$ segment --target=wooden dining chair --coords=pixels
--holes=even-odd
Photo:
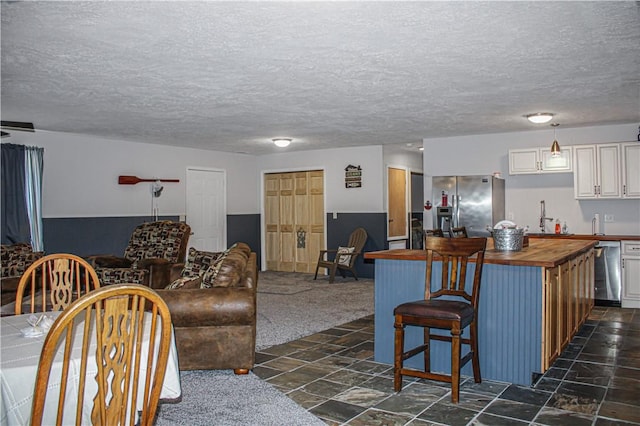
[[[425,237],[444,237],[444,235],[442,229],[438,229],[433,229],[425,230]]]
[[[456,404],[459,400],[460,369],[471,359],[475,383],[481,383],[481,376],[478,352],[477,322],[480,285],[486,245],[486,238],[427,238],[425,242],[426,254],[426,266],[424,299],[401,304],[394,308],[394,337],[394,391],[401,392],[403,375],[451,383],[452,395],[452,402]],[[435,340],[451,342],[451,375],[431,372],[430,357],[430,340]],[[405,326],[422,327],[424,340],[419,346],[408,350],[404,348]],[[420,353],[424,353],[424,370],[404,368],[404,361]],[[467,273],[472,259],[475,263],[471,283],[471,292],[467,292]],[[431,334],[430,328],[447,329],[451,335]],[[462,343],[470,346],[470,351],[462,358],[460,353]],[[469,326],[469,338],[462,337],[462,331]],[[440,275],[440,284],[433,278],[434,270]],[[436,288],[433,292],[432,285]]]
[[[460,227],[449,228],[449,233],[451,238],[468,238],[468,234],[466,228],[467,227],[462,226]]]
[[[88,413],[84,412],[84,407],[91,407],[90,423],[97,425],[134,425],[149,426],[153,424],[166,370],[172,337],[171,317],[167,305],[153,289],[137,284],[116,284],[98,289],[80,298],[67,307],[54,322],[45,339],[37,372],[32,409],[31,425],[42,425],[46,398],[56,394],[51,403],[57,402],[57,411],[56,425],[74,423],[78,425],[87,423]],[[82,348],[81,362],[70,365],[71,352]],[[48,388],[52,374],[58,374],[61,386]],[[75,408],[73,414],[64,409],[70,405]],[[70,420],[63,417],[69,414],[76,415]],[[46,424],[53,424],[52,419],[46,419]],[[78,378],[77,386],[72,382],[73,378]],[[75,397],[75,402],[66,400]]]
[[[83,295],[100,287],[99,279],[94,269],[87,261],[73,254],[57,253],[42,257],[29,266],[21,277],[17,287],[15,307],[15,315],[21,315],[25,309],[32,313],[36,312],[57,311],[65,309],[69,304]]]

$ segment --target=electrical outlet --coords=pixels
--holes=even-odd
[[[604,222],[606,223],[610,223],[614,222],[614,215],[610,214],[605,214],[604,217]]]
[[[507,219],[513,221],[514,219],[514,213],[512,212],[508,212]]]

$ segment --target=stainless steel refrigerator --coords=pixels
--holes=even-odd
[[[469,236],[489,236],[486,226],[492,227],[496,223],[505,219],[505,189],[504,180],[490,175],[477,175],[473,176],[437,176],[432,178],[433,203],[434,207],[433,222],[434,229],[442,229],[446,232],[452,227],[465,226]]]

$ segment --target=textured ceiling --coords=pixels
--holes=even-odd
[[[1,3],[1,111],[3,120],[34,122],[36,129],[77,133],[135,141],[255,154],[277,152],[269,140],[279,136],[295,139],[287,151],[342,146],[419,143],[424,138],[540,129],[523,118],[528,112],[547,111],[556,113],[556,121],[565,127],[640,122],[640,15],[638,2],[123,2],[31,2]]]

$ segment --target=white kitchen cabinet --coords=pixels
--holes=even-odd
[[[622,193],[621,188],[620,153],[620,144],[598,144],[596,145],[579,145],[573,146],[573,154],[574,186],[575,198],[580,199],[592,199],[621,198]]]
[[[640,198],[640,143],[635,142],[621,144],[623,162],[622,163],[622,198]]]
[[[509,174],[513,175],[518,174],[554,173],[565,172],[572,172],[572,152],[571,147],[561,147],[561,151],[560,156],[554,157],[552,156],[550,148],[539,148],[519,149],[509,150]]]
[[[622,289],[621,306],[624,308],[640,308],[640,241],[622,241],[622,282],[621,280]]]

